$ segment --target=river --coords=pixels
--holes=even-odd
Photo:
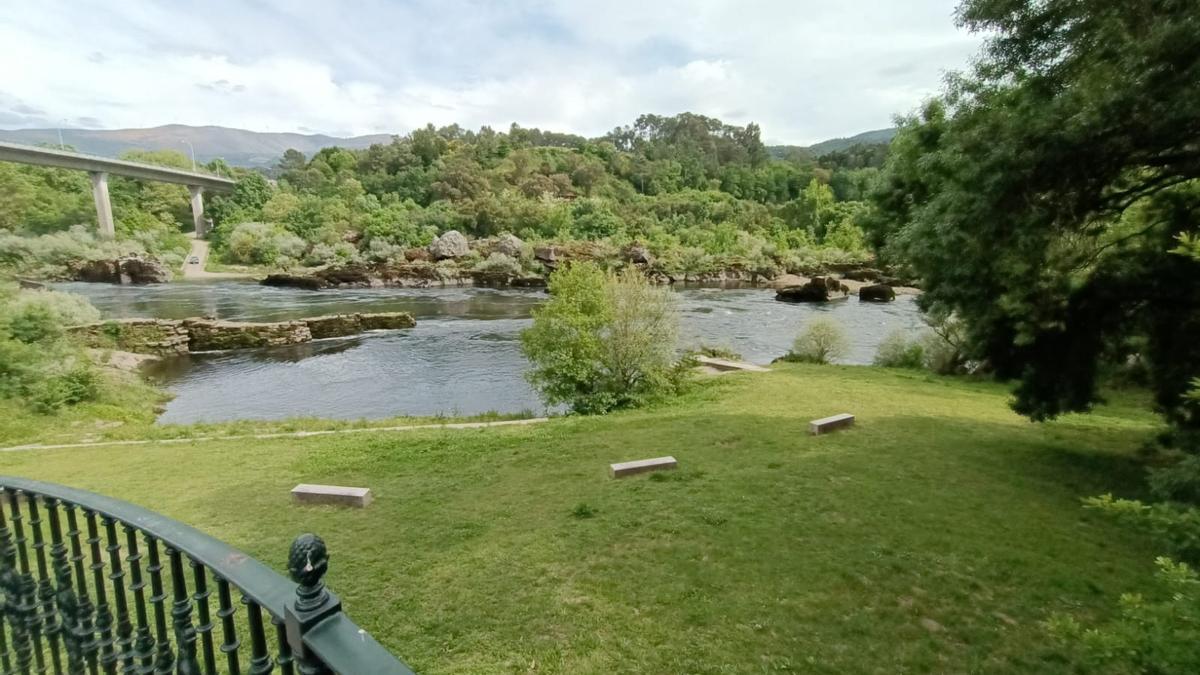
[[[74,283],[55,284],[55,288],[85,296],[108,318],[141,317],[178,318],[207,315],[229,320],[274,321],[338,313],[408,311],[418,320],[416,328],[319,341],[296,346],[191,355],[168,359],[150,368],[149,376],[175,395],[158,422],[183,423],[312,416],[343,419],[380,418],[404,415],[468,415],[489,412],[542,412],[546,409],[522,377],[528,365],[520,350],[518,334],[531,323],[530,311],[547,297],[541,290],[468,288],[303,290],[265,287],[250,282],[218,281],[132,286]],[[843,326],[852,344],[845,363],[870,364],[880,341],[895,329],[915,333],[924,326],[912,296],[901,296],[889,304],[860,303],[855,297],[822,305],[775,302],[773,290],[688,288],[676,291],[681,317],[680,346],[713,345],[732,349],[751,362],[765,364],[786,352],[807,318],[831,316]]]

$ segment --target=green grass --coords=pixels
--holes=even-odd
[[[566,418],[523,428],[334,436],[243,443],[228,441],[0,454],[0,472],[65,483],[123,498],[195,525],[282,570],[291,537],[306,530],[322,534],[332,553],[329,585],[342,595],[350,616],[422,673],[766,673],[1064,672],[1072,668],[1067,655],[1039,624],[1053,611],[1070,612],[1087,619],[1109,615],[1120,593],[1148,587],[1154,550],[1145,539],[1080,509],[1079,498],[1107,491],[1137,495],[1142,481],[1135,449],[1158,429],[1144,398],[1126,393],[1093,413],[1035,425],[1009,412],[1001,386],[883,369],[786,364],[769,373],[719,377],[674,404],[598,418]],[[299,481],[370,486],[377,500],[365,510],[293,506],[287,492]],[[669,454],[679,459],[679,471],[612,481],[606,473],[608,463]],[[807,435],[807,420],[844,410],[859,416],[856,428],[819,438]]]

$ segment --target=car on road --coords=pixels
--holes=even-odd
[[[199,264],[200,260],[198,256],[191,256],[188,261],[189,264]]]

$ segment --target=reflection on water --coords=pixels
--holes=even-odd
[[[283,347],[187,356],[163,361],[150,374],[176,395],[159,421],[176,423],[313,416],[348,419],[409,415],[468,414],[545,409],[522,377],[528,365],[519,349],[519,332],[530,323],[530,310],[547,298],[540,290],[465,288],[427,289],[355,289],[312,291],[264,287],[253,283],[224,281],[136,287],[67,283],[56,287],[87,296],[107,317],[146,317],[179,318],[208,315],[230,320],[269,321],[348,312],[407,311],[418,320],[416,328]],[[918,331],[923,325],[913,299],[905,295],[886,305],[860,303],[854,298],[818,305],[779,303],[769,289],[679,289],[680,346],[712,345],[730,348],[753,362],[766,364],[786,351],[806,320],[814,316],[831,316],[843,326],[852,344],[846,363],[869,364],[880,341],[893,330]]]

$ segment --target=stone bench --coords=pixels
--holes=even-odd
[[[818,435],[843,428],[849,427],[853,425],[855,420],[855,416],[847,413],[837,414],[832,416],[810,421],[810,433],[813,435]]]
[[[372,501],[373,497],[369,488],[306,484],[299,484],[292,489],[291,493],[295,502],[310,504],[328,504],[358,507],[365,507]]]
[[[617,463],[610,465],[610,473],[613,478],[619,478],[654,471],[677,469],[677,460],[671,456],[657,458]]]

